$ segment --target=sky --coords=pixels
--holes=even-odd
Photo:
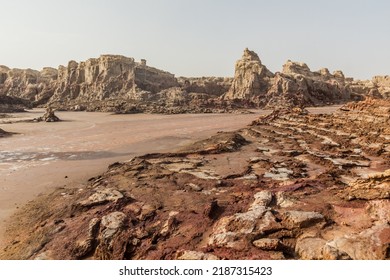
[[[241,57],[243,50],[247,47],[257,53],[262,61],[272,72],[281,71],[283,64],[289,59],[293,61],[304,62],[314,71],[326,66],[330,71],[342,70],[346,76],[362,79],[369,79],[375,75],[390,75],[390,1],[334,0],[311,1],[307,0],[281,0],[275,1],[249,0],[79,0],[0,0],[0,65],[6,65],[11,68],[30,68],[39,70],[46,66],[57,68],[60,65],[66,65],[69,60],[84,61],[92,57],[98,57],[102,54],[118,54],[134,58],[138,61],[142,58],[147,60],[148,65],[168,71],[178,76],[234,76],[234,63]]]

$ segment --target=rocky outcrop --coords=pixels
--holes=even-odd
[[[147,66],[145,61],[138,63],[132,58],[116,55],[103,55],[96,59],[92,58],[84,62],[70,61],[67,66],[59,66],[58,70],[51,68],[45,68],[41,71],[32,70],[10,69],[4,66],[0,66],[0,94],[5,95],[19,97],[30,100],[36,105],[40,105],[57,102],[65,104],[70,104],[75,106],[80,103],[101,100],[107,100],[111,99],[120,100],[142,100],[162,90],[179,85],[173,74]]]
[[[187,93],[200,96],[202,94],[209,97],[209,98],[214,97],[218,97],[222,95],[228,91],[232,84],[233,79],[226,77],[201,77],[197,78],[189,77],[178,77],[178,81],[180,85]]]
[[[39,121],[52,122],[57,122],[61,120],[54,114],[54,110],[52,108],[48,107],[46,110],[45,114],[41,117],[34,119],[34,121],[41,122]]]
[[[341,71],[335,71],[332,75],[326,67],[313,73],[308,66],[304,63],[293,62],[289,60],[283,67],[283,71],[273,74],[262,64],[258,56],[253,52],[245,49],[242,59],[236,63],[235,76],[231,87],[227,93],[222,97],[226,100],[244,100],[253,104],[258,107],[274,108],[276,107],[293,106],[323,105],[333,103],[339,103],[351,100],[352,94],[348,86],[347,81]]]
[[[78,63],[74,61],[70,61],[67,67],[60,66],[58,73],[58,77],[56,89],[50,100],[52,102],[57,101],[64,102],[74,101],[78,102],[99,100],[114,99],[142,99],[149,94],[154,94],[164,89],[176,86],[177,82],[173,74],[156,69],[140,63],[135,62],[133,58],[128,58],[123,56],[103,55],[96,59],[90,59],[84,62]],[[136,94],[144,91],[143,95]]]
[[[295,106],[299,105],[303,106],[312,105],[322,105],[345,102],[351,100],[351,93],[346,83],[343,73],[340,71],[335,71],[332,75],[326,67],[315,72],[312,72],[306,64],[289,61],[287,61],[283,68],[282,72],[277,74],[268,92],[269,100],[267,106],[270,107],[274,107],[279,103],[285,103],[278,100],[282,98],[289,100],[291,104]]]
[[[265,108],[318,106],[343,103],[350,101],[363,100],[367,95],[376,98],[388,98],[390,93],[390,76],[376,76],[370,81],[360,81],[345,77],[341,70],[335,71],[331,74],[326,67],[314,72],[304,63],[287,61],[280,72],[273,73],[267,69],[255,52],[246,48],[241,59],[236,62],[234,78],[210,77],[191,78],[181,77],[177,79],[173,74],[148,66],[145,59],[138,63],[132,58],[116,55],[105,55],[82,62],[70,61],[67,66],[61,66],[57,69],[47,67],[40,71],[28,69],[10,69],[5,66],[0,66],[0,96],[8,96],[28,100],[36,106],[50,105],[56,109],[67,110],[112,111],[122,113],[171,113],[226,112],[241,108]],[[0,110],[5,107],[0,104]]]
[[[390,76],[375,76],[370,80],[363,80],[350,81],[350,87],[352,91],[357,93],[358,94],[364,95],[375,98],[381,98],[388,99],[390,96]]]
[[[0,95],[6,95],[25,99],[31,101],[38,102],[38,104],[47,102],[52,95],[56,87],[56,83],[58,75],[58,71],[54,68],[46,67],[41,71],[29,69],[10,69],[4,66],[0,66]]]
[[[246,48],[241,59],[236,62],[235,69],[235,73],[233,81],[229,91],[225,94],[224,99],[252,100],[255,97],[259,97],[267,92],[268,86],[273,75],[261,62],[260,58],[255,52],[251,51]]]

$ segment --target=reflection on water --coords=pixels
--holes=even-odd
[[[52,162],[60,160],[68,161],[85,160],[90,160],[108,158],[112,158],[120,156],[127,156],[133,153],[118,153],[106,151],[93,151],[71,152],[26,152],[4,151],[0,151],[0,172],[14,171],[29,167],[40,165],[46,165]]]
[[[39,161],[46,162],[44,161],[66,160],[89,160],[114,157],[121,156],[131,155],[131,153],[118,153],[106,151],[93,151],[71,152],[24,152],[4,151],[0,151],[0,163],[13,163],[18,162],[22,163],[24,162]]]

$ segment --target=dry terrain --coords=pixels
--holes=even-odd
[[[31,122],[32,119],[42,116],[44,110],[36,110],[26,113],[20,113],[5,115],[0,120],[0,127],[6,131],[16,133],[9,137],[0,137],[0,235],[4,229],[5,220],[18,208],[41,193],[60,187],[71,186],[84,182],[89,178],[103,172],[111,162],[128,160],[135,156],[150,152],[157,152],[168,151],[215,133],[220,130],[235,130],[250,122],[256,117],[252,114],[240,114],[166,115],[113,115],[106,113],[76,112],[55,112],[63,121],[55,123],[37,122]]]
[[[130,161],[113,163],[102,175],[90,177],[86,184],[60,188],[29,203],[13,217],[7,232],[8,241],[1,258],[15,259],[390,259],[390,157],[390,102],[369,99],[363,102],[349,104],[330,114],[324,114],[324,107],[314,114],[299,108],[279,110],[259,117],[250,124],[235,131],[221,132],[203,140],[196,141],[168,153],[150,153],[132,158]]]

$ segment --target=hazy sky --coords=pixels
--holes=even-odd
[[[165,70],[180,76],[233,76],[235,61],[240,58],[245,47],[258,53],[263,63],[273,72],[280,70],[287,59],[304,62],[314,71],[326,66],[331,72],[340,68],[348,76],[365,79],[377,75],[390,75],[390,1],[332,0],[313,1],[297,0],[293,1],[231,0],[91,0],[0,0],[0,64],[14,68],[29,68],[40,69],[45,66],[57,67],[61,64],[66,65],[69,60],[83,61],[91,57],[97,57],[101,54],[120,54],[138,59],[146,58],[149,65]]]

